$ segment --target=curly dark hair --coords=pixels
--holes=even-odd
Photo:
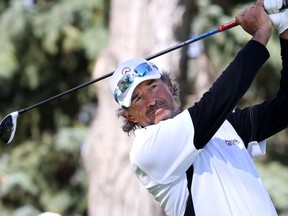
[[[123,117],[126,112],[128,112],[128,108],[124,106],[123,106],[117,110],[117,114],[118,118],[122,117],[123,119],[123,123],[122,127],[123,131],[128,133],[129,136],[130,134],[130,133],[135,131],[137,128],[141,128],[142,127],[140,124],[130,121],[124,117]],[[160,79],[165,82],[163,83],[169,84],[167,83],[172,83],[172,86],[173,90],[172,94],[174,97],[174,99],[178,105],[180,105],[179,92],[179,87],[174,78],[175,77],[172,77],[170,73],[166,72],[162,72],[161,78]]]

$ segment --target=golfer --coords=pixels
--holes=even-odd
[[[240,50],[235,58],[199,101],[185,110],[180,110],[177,86],[167,73],[161,72],[156,65],[141,58],[135,58],[124,62],[118,66],[111,79],[110,85],[114,98],[119,105],[118,115],[124,117],[123,130],[128,133],[132,132],[136,135],[130,154],[130,158],[133,170],[142,183],[160,204],[167,215],[172,216],[194,215],[201,216],[266,216],[277,215],[275,208],[251,158],[265,154],[266,139],[288,126],[288,29],[288,11],[279,11],[276,25],[279,35],[283,68],[278,92],[275,97],[256,105],[242,109],[234,108],[249,88],[256,74],[269,57],[269,53],[266,47],[272,33],[273,27],[271,20],[263,8],[263,0],[258,0],[256,4],[246,9],[237,15],[236,19],[244,30],[252,36],[251,40]]]

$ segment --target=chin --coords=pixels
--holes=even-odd
[[[156,124],[160,122],[161,121],[162,121],[172,118],[173,116],[171,112],[172,111],[166,110],[162,110],[161,112],[157,113],[156,117],[155,115],[155,119],[154,123]]]

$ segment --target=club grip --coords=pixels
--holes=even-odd
[[[236,20],[232,20],[234,21],[231,21],[227,23],[221,25],[217,27],[219,33],[220,32],[221,32],[229,29],[238,25],[239,25],[238,21]]]

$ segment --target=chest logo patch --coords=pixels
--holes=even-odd
[[[232,139],[234,140],[225,140],[226,145],[230,146],[237,145],[240,143],[237,139]]]

